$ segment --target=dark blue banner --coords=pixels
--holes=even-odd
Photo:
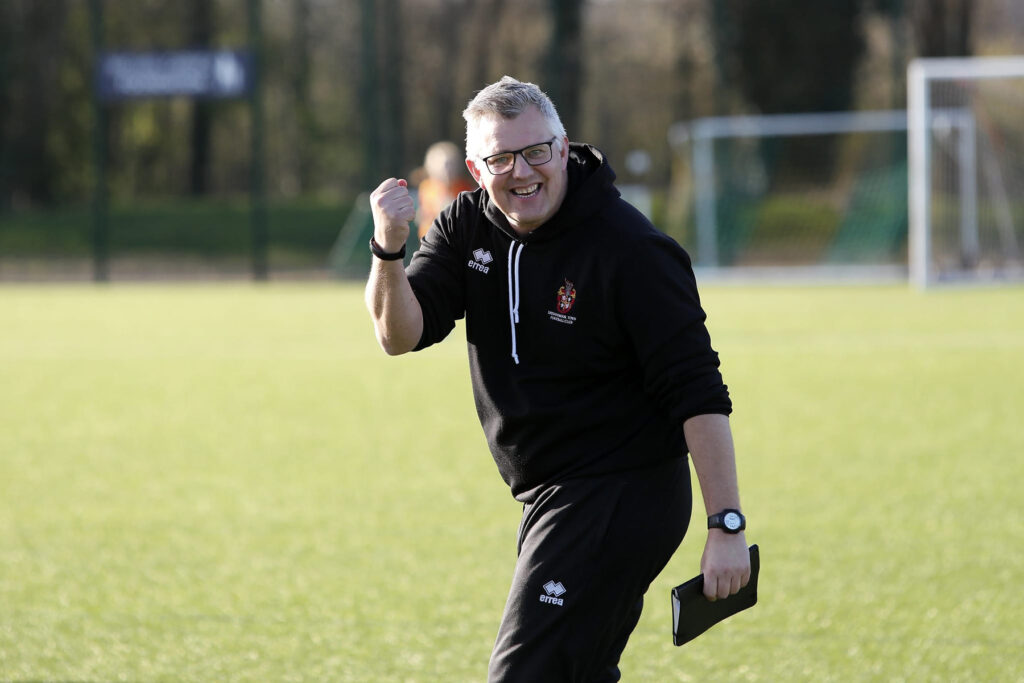
[[[107,101],[113,100],[157,97],[186,96],[200,98],[235,98],[247,96],[253,80],[251,55],[247,51],[229,50],[191,50],[167,52],[109,52],[101,55],[97,65],[96,85],[100,98]]]

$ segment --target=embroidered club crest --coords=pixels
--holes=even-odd
[[[576,290],[573,283],[565,278],[564,285],[557,291],[557,309],[559,313],[566,314],[571,310],[575,302],[576,296]]]

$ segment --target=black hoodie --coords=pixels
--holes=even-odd
[[[424,328],[417,351],[443,339],[464,315],[476,409],[498,469],[517,499],[528,503],[539,487],[569,478],[596,476],[648,466],[686,454],[683,421],[698,414],[731,413],[731,404],[706,327],[689,258],[685,251],[619,196],[613,172],[600,150],[573,142],[570,147],[567,195],[555,216],[523,238],[517,235],[483,189],[463,193],[435,222],[406,271],[423,312]]]

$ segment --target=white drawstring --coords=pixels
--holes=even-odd
[[[511,340],[511,353],[514,363],[518,365],[519,361],[517,350],[516,327],[519,321],[519,260],[525,244],[513,241],[510,247],[508,259],[508,282]]]

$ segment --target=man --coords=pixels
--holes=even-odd
[[[452,141],[437,141],[429,147],[426,153],[423,168],[427,176],[418,184],[417,191],[418,208],[416,218],[418,229],[418,237],[422,240],[440,212],[450,204],[460,192],[474,189],[466,175],[459,149]]]
[[[691,492],[686,453],[690,452],[709,516],[734,510],[742,521],[730,426],[731,403],[711,347],[688,255],[619,197],[607,159],[593,146],[570,143],[551,101],[537,86],[506,77],[479,92],[466,108],[468,169],[480,188],[463,194],[436,220],[406,270],[401,259],[414,211],[404,180],[387,179],[370,195],[375,226],[366,299],[381,347],[392,355],[420,349],[442,340],[464,315],[476,409],[500,473],[524,508],[515,574],[489,667],[490,681],[619,681],[618,660],[640,615],[643,594],[681,542],[691,515]],[[701,565],[708,599],[727,598],[749,580],[749,557],[743,530],[710,523]]]

